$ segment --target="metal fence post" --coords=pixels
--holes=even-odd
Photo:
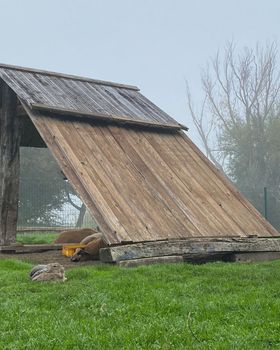
[[[265,219],[268,219],[268,207],[267,198],[268,200],[267,195],[267,187],[264,187],[264,213]]]

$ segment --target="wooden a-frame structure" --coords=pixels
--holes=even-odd
[[[191,141],[183,131],[188,129],[177,122],[142,95],[137,87],[51,72],[19,67],[0,65],[0,245],[15,242],[19,179],[19,146],[48,147],[56,159],[61,169],[67,177],[99,225],[109,245],[197,238],[206,240],[212,237],[273,237],[279,234],[214,166]]]

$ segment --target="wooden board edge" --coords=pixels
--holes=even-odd
[[[183,256],[160,256],[158,257],[144,258],[140,259],[136,259],[120,261],[116,264],[120,267],[127,268],[137,267],[139,266],[146,265],[161,264],[165,263],[169,264],[174,263],[181,263],[185,262]]]
[[[136,121],[128,116],[109,115],[101,113],[89,112],[80,111],[73,109],[69,109],[61,107],[51,106],[37,103],[33,103],[29,105],[31,109],[36,111],[37,110],[42,112],[51,113],[67,116],[78,117],[82,117],[93,120],[116,122],[133,126],[140,126],[154,128],[169,130],[188,130],[188,128],[182,124],[177,123],[175,124],[154,122],[150,121],[141,120],[140,117]]]
[[[218,254],[254,252],[280,252],[280,240],[265,238],[257,238],[253,239],[249,238],[232,239],[226,238],[227,239],[216,241],[212,240],[201,240],[197,241],[193,240],[163,241],[157,242],[137,243],[129,245],[103,248],[100,251],[100,260],[103,262],[116,262],[128,260],[157,257],[162,256],[186,256],[193,257],[201,255]]]

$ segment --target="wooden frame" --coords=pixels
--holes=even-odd
[[[21,129],[20,124],[20,120],[16,115],[17,97],[15,93],[9,88],[7,84],[3,83],[1,91],[2,101],[2,106],[0,116],[0,244],[10,244],[16,241],[16,231],[18,212],[19,186],[19,176],[20,162],[19,158]]]

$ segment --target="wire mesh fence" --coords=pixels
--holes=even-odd
[[[53,186],[51,184],[42,188],[41,184],[31,179],[24,179],[20,184],[20,193],[18,219],[18,231],[35,231],[33,230],[43,231],[52,229],[54,231],[68,228],[97,227],[96,223],[78,196],[73,193],[74,192],[69,183],[62,180],[56,183],[56,189],[60,191],[54,196],[50,196],[50,194],[53,190]]]
[[[96,227],[96,224],[84,205],[77,195],[51,155],[47,149],[22,148],[21,151],[21,169],[18,220],[18,231],[32,231],[59,230],[63,228],[86,227]]]
[[[80,212],[78,208],[82,206],[82,204],[78,197],[70,194],[72,202],[77,206],[72,205],[68,197],[69,189],[69,184],[65,181],[61,181],[58,185],[56,182],[56,190],[59,189],[59,195],[51,196],[52,188],[51,183],[49,186],[42,188],[41,184],[35,181],[37,179],[24,179],[20,184],[20,191],[18,225],[19,228],[25,228],[29,227],[33,228],[40,227],[76,227]]]
[[[275,192],[276,191],[269,187],[264,187],[254,191],[244,191],[243,194],[255,207],[262,215],[264,217],[278,230],[280,230],[280,199],[279,194]]]

